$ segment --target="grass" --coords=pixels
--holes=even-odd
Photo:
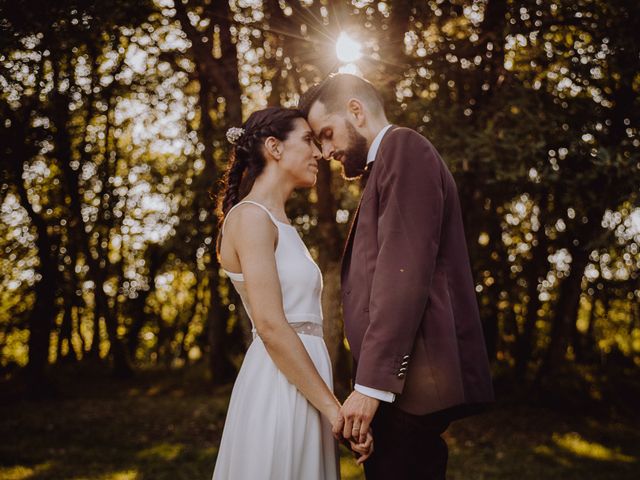
[[[207,479],[211,478],[231,386],[214,391],[201,381],[201,372],[192,372],[146,373],[131,381],[116,381],[95,375],[74,378],[74,383],[58,382],[60,393],[54,398],[42,401],[28,401],[4,397],[0,406],[0,478],[7,480],[85,479],[90,480],[154,480]],[[523,480],[548,478],[606,480],[635,479],[640,468],[640,430],[637,422],[627,419],[540,407],[503,403],[488,413],[454,423],[446,433],[450,451],[449,480],[514,479]],[[361,480],[364,476],[347,451],[342,450],[342,479]]]

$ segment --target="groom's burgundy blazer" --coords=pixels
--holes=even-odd
[[[342,268],[342,295],[345,331],[354,359],[354,381],[361,385],[396,393],[395,405],[409,413],[419,415],[493,401],[493,393],[488,362],[465,239],[459,201],[453,177],[432,144],[418,133],[408,128],[392,127],[384,135],[354,219],[344,252]]]

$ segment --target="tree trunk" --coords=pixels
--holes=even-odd
[[[90,353],[95,357],[99,357],[99,326],[100,318],[104,318],[110,343],[110,352],[112,356],[114,374],[119,377],[130,377],[133,372],[126,351],[117,333],[117,319],[113,317],[109,304],[108,298],[104,290],[104,285],[107,278],[107,269],[108,258],[97,259],[92,248],[89,233],[81,212],[82,208],[81,188],[79,178],[80,168],[73,169],[71,161],[72,157],[71,137],[69,130],[70,113],[68,108],[69,100],[65,94],[60,92],[58,88],[59,83],[69,78],[64,76],[65,72],[64,66],[57,62],[63,59],[51,59],[54,66],[54,73],[55,85],[53,96],[51,117],[55,126],[55,135],[56,155],[64,175],[67,190],[70,200],[70,226],[73,230],[89,268],[88,276],[94,281],[95,315],[93,340]]]
[[[55,252],[57,248],[48,232],[47,226],[43,217],[35,212],[29,200],[27,191],[22,179],[22,170],[16,176],[16,185],[21,203],[27,212],[37,232],[36,245],[38,251],[39,265],[36,270],[40,277],[34,287],[35,299],[34,306],[28,317],[29,330],[27,376],[30,392],[37,396],[47,393],[49,387],[46,375],[46,368],[48,363],[50,343],[50,337],[57,312],[55,302],[57,290],[57,265]],[[21,165],[25,164],[21,161]]]
[[[207,314],[208,335],[209,345],[209,368],[213,385],[222,385],[232,381],[236,373],[235,368],[229,359],[227,354],[228,348],[225,341],[228,336],[226,330],[228,316],[227,311],[222,304],[218,289],[218,285],[219,277],[217,273],[217,269],[210,269],[209,284],[209,292],[210,296],[209,307]]]
[[[217,233],[211,213],[214,209],[209,200],[207,193],[210,187],[216,184],[218,176],[213,149],[215,137],[214,127],[210,113],[212,106],[211,98],[214,93],[225,98],[225,124],[239,126],[242,122],[242,107],[237,58],[237,48],[231,37],[231,26],[232,13],[228,2],[199,2],[191,0],[185,3],[175,2],[176,15],[183,30],[192,43],[190,51],[194,60],[200,85],[199,98],[200,122],[198,133],[204,149],[203,153],[205,168],[196,182],[195,218],[200,219],[201,208],[208,213],[203,221],[197,220],[202,237],[216,238]],[[218,270],[212,264],[209,268],[209,306],[207,314],[209,347],[209,364],[214,384],[223,383],[231,379],[235,369],[227,354],[230,345],[225,340],[227,336],[226,328],[228,313],[222,306],[218,290],[219,281]],[[202,16],[210,20],[209,25],[201,30],[193,26],[189,18],[188,7],[202,8]],[[219,53],[211,44],[215,36],[219,42]]]
[[[72,299],[67,291],[64,301],[64,309],[58,339],[58,344],[57,355],[58,361],[65,361],[69,363],[76,363],[79,359],[72,342],[73,328],[73,320],[72,316],[73,312]],[[66,342],[66,353],[63,349]]]
[[[319,265],[323,275],[323,294],[322,301],[324,324],[324,333],[333,368],[337,391],[341,389],[347,393],[350,388],[351,355],[345,346],[344,337],[344,326],[341,305],[341,254],[343,250],[343,244],[336,220],[336,201],[332,189],[332,173],[329,162],[322,161],[319,165],[318,178],[316,183],[318,218],[318,227],[320,236],[319,253]]]
[[[548,269],[547,253],[548,243],[548,239],[545,233],[544,224],[544,215],[547,210],[548,202],[548,195],[542,194],[539,204],[541,225],[538,232],[537,238],[537,242],[534,246],[531,253],[532,258],[528,263],[526,273],[527,292],[528,300],[524,325],[522,334],[518,338],[516,349],[515,377],[521,381],[525,379],[528,365],[531,359],[536,339],[536,323],[538,319],[538,311],[541,306],[538,289],[540,283],[540,279],[546,276]]]
[[[515,377],[519,380],[525,380],[528,365],[531,359],[535,338],[536,322],[538,318],[538,311],[541,305],[537,288],[539,284],[538,272],[542,270],[539,265],[545,260],[536,255],[529,264],[530,273],[527,279],[527,293],[528,299],[524,325],[522,334],[518,338],[516,343],[515,362]]]
[[[24,184],[23,175],[26,164],[37,151],[26,143],[31,108],[24,106],[24,112],[10,114],[13,136],[2,140],[7,140],[7,144],[0,152],[3,165],[17,192],[21,204],[27,213],[36,231],[36,245],[39,262],[36,272],[40,277],[35,284],[34,289],[35,299],[33,308],[28,317],[29,338],[27,343],[28,347],[27,382],[30,393],[35,396],[41,396],[48,393],[50,388],[46,373],[48,363],[51,333],[57,313],[56,296],[58,291],[57,256],[58,246],[49,231],[45,218],[34,209],[28,196],[28,186]],[[25,113],[22,118],[19,113]]]
[[[166,259],[165,252],[161,252],[156,246],[149,246],[146,252],[145,258],[145,262],[148,267],[148,272],[147,276],[149,284],[149,288],[138,291],[138,296],[134,299],[129,301],[127,312],[131,319],[131,325],[127,337],[127,346],[129,358],[135,359],[137,350],[140,343],[140,332],[148,320],[145,311],[146,302],[149,297],[155,290],[155,278],[160,268]]]
[[[566,360],[566,353],[572,329],[572,324],[576,322],[582,286],[584,271],[589,259],[589,251],[583,248],[574,248],[571,252],[572,260],[569,274],[560,285],[558,301],[556,305],[556,314],[553,321],[548,349],[544,362],[539,371],[538,376],[551,374],[560,367]]]
[[[500,293],[502,285],[500,281],[495,281],[492,285],[486,286],[480,300],[480,309],[482,320],[483,332],[486,344],[489,359],[493,361],[497,357],[500,335],[499,321],[498,323],[499,313],[498,306],[500,302]],[[494,249],[494,252],[486,251],[490,259],[489,266],[492,275],[498,280],[505,267],[506,263],[505,259],[507,255],[504,245],[501,239],[502,231],[498,213],[494,210],[488,224],[488,234],[492,242],[488,247]]]

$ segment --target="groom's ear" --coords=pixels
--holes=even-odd
[[[354,125],[359,127],[363,127],[365,123],[365,111],[364,107],[362,103],[359,99],[355,98],[350,98],[347,103],[347,117]]]

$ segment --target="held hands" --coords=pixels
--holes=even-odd
[[[339,431],[340,433],[336,434],[334,433],[334,437],[341,443],[353,451],[356,455],[356,464],[363,464],[373,453],[374,449],[373,442],[373,437],[371,427],[366,434],[365,441],[361,443],[358,443],[351,439],[347,439],[342,436],[342,425],[344,421],[341,417],[337,416],[332,423],[334,432]]]
[[[373,437],[371,428],[370,427],[366,435],[366,439],[364,443],[354,443],[352,439],[349,442],[351,449],[355,452],[359,454],[356,460],[356,464],[362,464],[373,454],[374,450]]]
[[[332,423],[333,427],[333,433],[336,439],[341,440],[348,441],[353,451],[360,454],[357,460],[357,464],[362,464],[365,460],[369,458],[373,452],[373,437],[370,425],[379,405],[379,400],[369,397],[358,392],[354,391],[347,399],[340,409],[339,413]]]

